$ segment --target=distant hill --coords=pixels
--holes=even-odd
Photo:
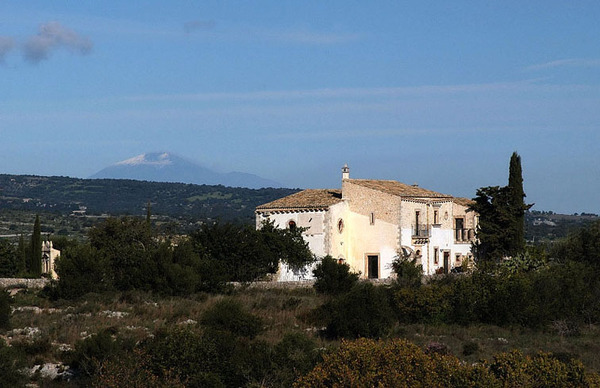
[[[202,220],[215,219],[252,223],[254,219],[254,210],[256,206],[299,191],[294,189],[276,188],[253,189],[218,185],[204,185],[108,179],[82,179],[66,177],[51,177],[20,175],[8,175],[0,174],[0,209],[25,210],[35,212],[51,212],[67,214],[84,209],[86,214],[137,215],[144,215],[147,202],[151,201],[152,213],[156,215],[164,215],[184,219]]]
[[[222,185],[232,187],[261,188],[268,187],[282,187],[280,183],[250,173],[238,172],[220,173],[209,169],[191,161],[168,152],[159,152],[155,153],[145,153],[126,160],[121,161],[111,166],[104,168],[89,178],[94,179],[130,179],[157,182],[171,182],[214,185]]]

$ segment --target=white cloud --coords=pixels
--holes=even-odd
[[[88,54],[91,50],[93,45],[89,38],[81,36],[74,31],[67,28],[56,22],[49,22],[44,24],[40,25],[38,34],[29,38],[23,46],[23,53],[26,60],[32,63],[38,63],[48,58],[52,51],[61,48],[65,48],[73,52],[83,55]]]
[[[589,59],[573,58],[571,59],[565,59],[552,61],[540,64],[532,65],[526,68],[528,70],[538,70],[551,68],[564,67],[600,67],[600,59]]]

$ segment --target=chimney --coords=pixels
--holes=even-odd
[[[342,169],[342,180],[350,178],[349,173],[350,170],[347,164],[347,162]]]

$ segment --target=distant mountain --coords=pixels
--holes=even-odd
[[[94,179],[129,179],[159,182],[174,182],[213,185],[222,185],[230,187],[260,188],[267,187],[282,187],[280,183],[249,173],[238,172],[220,173],[212,170],[168,152],[159,152],[155,153],[145,153],[126,160],[121,161],[98,172],[89,178]]]

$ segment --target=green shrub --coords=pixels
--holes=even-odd
[[[400,322],[409,323],[440,323],[446,321],[449,307],[448,300],[449,287],[443,285],[433,284],[429,284],[418,288],[410,287],[401,288],[394,292],[394,306],[397,315]]]
[[[70,365],[78,370],[85,376],[89,377],[94,376],[105,361],[112,359],[117,358],[120,353],[125,350],[131,350],[133,346],[132,342],[126,341],[119,337],[114,337],[115,333],[115,329],[110,328],[101,331],[85,339],[78,341],[75,345],[75,349],[71,355]]]
[[[215,330],[226,331],[238,336],[253,338],[263,330],[263,324],[261,319],[244,310],[240,303],[231,299],[223,299],[215,304],[204,313],[201,319],[201,323],[205,326]]]
[[[465,356],[469,356],[474,354],[478,352],[479,350],[479,344],[476,342],[472,341],[468,341],[463,344],[463,348],[462,353]]]
[[[8,330],[10,327],[10,318],[11,314],[10,301],[10,296],[8,292],[4,289],[0,289],[0,330]]]
[[[273,353],[274,365],[273,371],[274,379],[273,386],[289,387],[300,377],[308,373],[322,358],[317,343],[303,333],[287,333],[279,343],[275,345]]]
[[[24,381],[24,376],[19,371],[24,367],[24,360],[20,357],[18,353],[14,348],[7,346],[4,340],[0,339],[0,386],[5,387],[19,387]]]
[[[155,375],[162,379],[170,376],[181,381],[187,386],[217,387],[228,386],[247,386],[250,381],[264,378],[265,374],[271,371],[269,354],[263,343],[255,344],[249,343],[247,338],[236,337],[232,333],[224,331],[208,330],[200,332],[187,328],[173,328],[158,331],[153,338],[146,341],[143,346],[145,352],[150,355],[150,368]]]
[[[407,258],[400,254],[392,263],[392,269],[396,276],[396,284],[400,287],[419,287],[422,282],[422,276],[423,274],[422,265],[416,265],[416,259],[411,260]]]
[[[313,286],[318,293],[333,295],[336,295],[347,292],[358,282],[359,274],[351,272],[349,265],[344,263],[338,263],[338,261],[328,255],[323,258],[319,264],[317,264],[313,271],[313,274],[316,280]]]
[[[394,314],[390,306],[389,291],[382,286],[375,286],[370,283],[358,283],[348,292],[338,296],[315,310],[313,316],[314,323],[327,325],[324,334],[330,338],[354,338],[363,337],[378,338],[388,332],[394,321]]]

